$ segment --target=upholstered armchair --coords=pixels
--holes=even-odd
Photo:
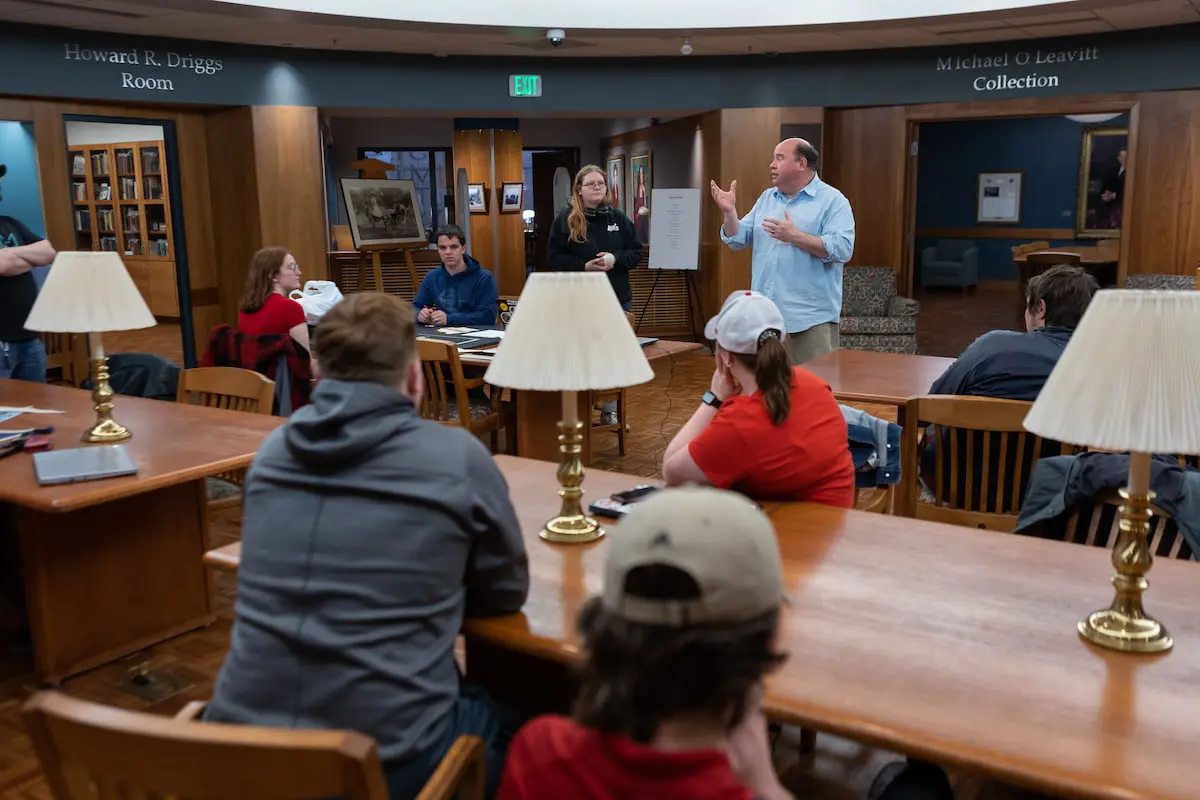
[[[979,277],[978,272],[978,249],[972,240],[952,239],[954,240],[939,240],[936,245],[922,250],[920,283],[926,287],[943,287],[947,286],[965,288],[977,285]]]
[[[1152,290],[1194,290],[1200,287],[1197,283],[1197,279],[1190,275],[1164,274],[1129,274],[1123,287],[1127,289]]]
[[[840,321],[840,348],[848,349],[911,354],[917,354],[917,322],[920,306],[917,301],[898,296],[895,271],[886,267],[846,266],[844,270],[842,315]]]

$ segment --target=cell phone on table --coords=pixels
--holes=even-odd
[[[635,502],[659,490],[659,486],[643,484],[624,491],[612,494],[611,499],[618,503],[626,504]]]

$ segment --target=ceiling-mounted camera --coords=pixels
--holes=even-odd
[[[546,37],[550,42],[552,46],[556,48],[561,46],[567,35],[565,30],[555,28],[546,30]]]

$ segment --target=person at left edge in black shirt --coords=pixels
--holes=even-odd
[[[46,371],[46,353],[43,343],[36,333],[26,329],[24,325],[37,297],[38,287],[30,269],[51,264],[57,253],[45,238],[36,234],[14,217],[0,213],[0,378],[8,378],[44,383]],[[0,164],[0,188],[7,170],[6,165]],[[3,195],[0,189],[0,212],[3,211]]]
[[[635,268],[642,255],[642,248],[634,225],[622,211],[614,207],[604,170],[594,165],[585,165],[575,176],[570,203],[556,216],[549,231],[547,245],[548,262],[551,269],[557,271],[596,271],[605,272],[622,307],[628,315],[632,313],[632,292],[628,273]],[[610,425],[617,423],[616,402],[608,402],[601,408],[601,424]]]

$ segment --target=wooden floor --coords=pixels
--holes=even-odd
[[[165,714],[173,713],[189,700],[207,698],[228,647],[233,614],[234,580],[228,575],[218,575],[219,613],[217,623],[68,681],[61,688],[72,695],[113,706]],[[655,380],[629,391],[629,415],[633,428],[627,438],[627,456],[618,456],[614,434],[601,433],[595,445],[594,466],[645,476],[659,475],[662,454],[669,440],[692,413],[711,379],[712,356],[692,353],[658,365]],[[776,759],[788,785],[800,796],[839,800],[864,797],[875,773],[896,756],[830,736],[819,736],[816,756],[799,758],[795,731],[787,730],[776,747]],[[19,716],[19,704],[34,688],[28,651],[0,639],[0,798],[15,800],[48,800],[50,795],[24,733]],[[1013,293],[981,291],[963,298],[953,293],[922,297],[923,311],[920,323],[921,350],[930,354],[955,355],[981,333],[994,327],[1006,327],[1013,321]],[[967,775],[954,775],[958,800],[994,800],[1024,796]],[[240,537],[240,508],[217,512],[212,519],[212,546],[218,546]],[[132,349],[150,346],[170,347],[171,330],[165,325],[137,333],[143,338],[121,341]],[[888,417],[886,409],[872,408],[872,412]]]

